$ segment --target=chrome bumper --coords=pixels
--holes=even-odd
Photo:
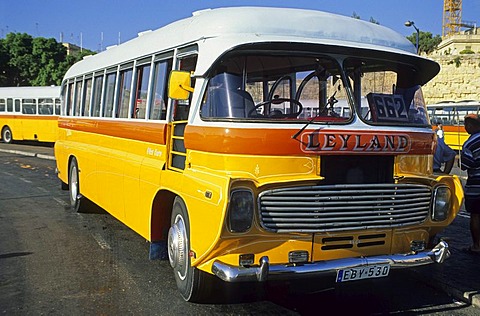
[[[317,277],[332,275],[336,275],[338,270],[345,269],[362,267],[379,264],[388,264],[393,268],[407,268],[425,265],[435,263],[441,263],[451,255],[446,241],[442,241],[431,250],[409,254],[399,254],[368,257],[338,259],[334,260],[300,264],[285,264],[271,265],[267,256],[262,257],[258,266],[248,267],[244,267],[230,266],[219,261],[215,261],[212,268],[214,275],[227,282],[239,282],[254,281],[261,282],[268,279],[277,280]]]

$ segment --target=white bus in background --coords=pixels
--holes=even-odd
[[[437,124],[441,124],[445,141],[445,143],[455,150],[462,150],[463,143],[468,139],[469,135],[466,131],[464,125],[464,118],[466,115],[471,113],[476,114],[480,114],[480,100],[462,100],[460,101],[445,101],[427,105],[428,112],[433,129],[437,129]]]
[[[0,124],[1,138],[6,144],[14,141],[31,140],[43,142],[55,142],[58,135],[58,124],[57,120],[60,113],[60,86],[48,86],[42,87],[38,86],[36,87],[0,87]]]

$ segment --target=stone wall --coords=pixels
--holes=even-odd
[[[442,101],[480,100],[480,53],[475,54],[461,54],[455,55],[433,56],[428,57],[440,63],[441,69],[439,74],[422,88],[425,100],[428,105]]]

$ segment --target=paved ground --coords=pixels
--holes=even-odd
[[[466,253],[462,249],[469,246],[471,242],[469,228],[469,214],[465,213],[462,206],[462,210],[453,223],[442,232],[438,237],[446,240],[450,245],[452,256],[441,265],[430,265],[416,269],[418,277],[421,280],[448,293],[457,300],[469,303],[476,307],[480,308],[480,255],[474,255]],[[0,151],[37,157],[43,159],[54,159],[53,145],[39,145],[34,143],[20,144],[8,144],[0,143]],[[460,176],[464,182],[466,174],[458,168],[458,164],[456,164],[452,173]]]
[[[468,228],[469,222],[468,214],[461,212],[457,217],[452,225],[446,228],[439,236],[448,241],[451,251],[451,257],[440,265],[431,265],[417,269],[419,278],[448,293],[454,298],[471,304],[480,309],[480,275],[479,271],[480,265],[480,255],[474,255],[466,253],[461,249],[469,246],[471,242],[470,232]]]

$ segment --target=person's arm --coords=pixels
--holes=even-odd
[[[443,172],[447,174],[449,174],[451,171],[453,167],[455,160],[455,155],[453,158],[445,162],[444,170]]]

